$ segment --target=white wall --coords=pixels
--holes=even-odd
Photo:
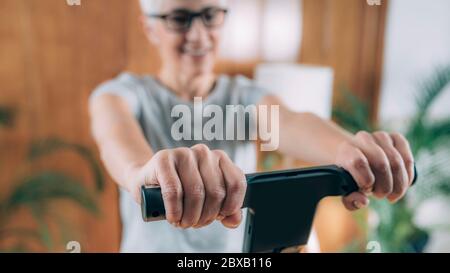
[[[391,0],[389,4],[384,63],[380,117],[384,122],[400,121],[411,116],[414,111],[414,95],[417,89],[417,83],[432,72],[436,65],[450,64],[450,0]],[[450,115],[450,90],[446,90],[445,94],[433,108],[433,116],[438,117]]]
[[[259,59],[272,62],[295,62],[300,51],[301,38],[302,32],[301,19],[302,9],[301,0],[228,0],[229,8],[229,14],[224,29],[224,34],[221,49],[221,54],[224,58],[241,61]]]

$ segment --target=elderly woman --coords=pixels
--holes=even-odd
[[[413,179],[413,158],[407,140],[400,134],[383,132],[350,134],[330,121],[324,120],[311,113],[295,113],[290,111],[275,97],[271,96],[248,79],[215,74],[213,70],[218,52],[223,24],[226,18],[227,8],[225,0],[140,0],[143,9],[142,24],[148,40],[156,45],[163,63],[156,76],[140,76],[124,73],[98,87],[89,99],[93,134],[100,150],[102,159],[108,171],[120,188],[120,206],[123,225],[122,251],[147,252],[241,252],[243,231],[241,223],[243,216],[241,210],[246,189],[244,172],[254,171],[255,162],[253,150],[255,143],[251,141],[188,138],[180,139],[173,137],[173,108],[180,105],[194,110],[194,98],[201,98],[204,105],[216,105],[223,109],[228,105],[279,106],[279,117],[271,128],[279,128],[279,140],[278,151],[308,162],[319,164],[336,164],[350,171],[361,190],[343,198],[344,206],[351,211],[368,206],[370,194],[395,202],[404,196]],[[140,189],[142,185],[157,185],[161,187],[166,210],[167,221],[148,223],[142,221],[140,213]],[[229,130],[230,123],[224,121],[223,130]],[[194,134],[200,129],[195,126],[190,133]]]

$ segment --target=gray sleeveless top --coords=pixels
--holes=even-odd
[[[225,151],[235,163],[246,173],[254,172],[256,165],[256,153],[254,143],[250,141],[186,140],[176,141],[172,138],[171,129],[175,120],[171,115],[173,107],[177,105],[187,105],[193,111],[193,103],[182,100],[168,90],[151,76],[139,76],[128,73],[123,73],[117,77],[100,85],[92,93],[91,98],[107,93],[122,97],[128,104],[138,121],[149,144],[154,152],[164,149],[180,147],[190,147],[199,143],[204,143],[212,149],[220,149]],[[243,239],[244,222],[236,229],[226,229],[218,221],[202,229],[176,229],[165,221],[146,223],[142,220],[140,208],[126,191],[120,189],[120,211],[123,226],[121,248],[121,252],[241,252]],[[203,107],[213,104],[220,106],[225,114],[226,105],[251,105],[256,104],[268,93],[245,77],[239,76],[233,78],[222,75],[218,79],[213,90],[207,98],[203,99]],[[224,124],[225,130],[228,124]]]

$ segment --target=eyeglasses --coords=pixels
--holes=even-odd
[[[228,11],[227,9],[215,7],[208,7],[199,12],[193,12],[189,10],[182,9],[174,11],[168,14],[159,15],[157,14],[151,14],[147,15],[148,17],[161,19],[165,21],[166,26],[171,30],[179,32],[185,32],[189,30],[195,18],[199,17],[207,28],[213,28],[221,26],[224,22],[225,16]]]

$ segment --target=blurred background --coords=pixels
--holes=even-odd
[[[233,75],[243,74],[279,95],[293,110],[314,112],[325,118],[332,118],[350,131],[383,129],[405,133],[412,144],[420,176],[418,184],[403,201],[393,206],[381,201],[373,201],[369,209],[355,213],[346,212],[338,199],[327,199],[320,204],[315,223],[320,252],[450,252],[450,85],[450,2],[446,0],[378,0],[230,0],[230,14],[226,25],[221,59],[217,66],[217,72]],[[2,0],[0,14],[0,252],[21,251],[43,251],[60,252],[73,251],[80,247],[82,252],[118,252],[121,232],[117,189],[100,164],[98,152],[90,135],[87,104],[88,96],[97,85],[125,70],[137,73],[155,73],[159,66],[157,52],[146,40],[140,27],[138,1],[108,0],[80,0],[80,6],[70,6],[66,0]],[[283,169],[310,165],[273,153],[258,153],[259,170]]]

